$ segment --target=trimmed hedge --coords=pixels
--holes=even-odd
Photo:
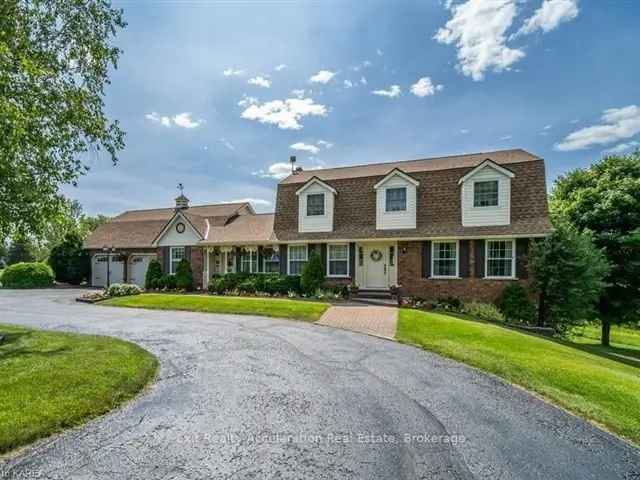
[[[147,271],[145,277],[145,289],[153,289],[158,288],[158,281],[163,277],[162,267],[160,263],[157,259],[152,259],[149,263]]]
[[[109,286],[106,290],[107,295],[110,297],[117,297],[135,295],[142,293],[142,289],[138,286],[134,284],[121,284],[117,283]]]
[[[232,273],[223,275],[214,275],[210,280],[208,289],[210,293],[221,294],[231,291],[238,290],[239,293],[251,293],[260,292],[270,294],[286,295],[290,292],[300,293],[300,277],[275,274],[259,274]]]
[[[181,290],[192,291],[194,286],[194,281],[191,266],[189,261],[183,258],[178,264],[176,271],[175,277],[176,281],[176,287]]]
[[[44,288],[54,286],[54,273],[50,266],[44,263],[38,262],[30,263],[17,263],[10,266],[3,270],[2,277],[2,287],[7,288],[25,289],[32,288]]]

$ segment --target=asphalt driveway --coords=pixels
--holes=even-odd
[[[67,331],[111,335],[136,342],[160,357],[161,371],[157,384],[146,394],[121,409],[54,438],[41,441],[14,458],[0,461],[0,478],[103,479],[211,479],[216,478],[365,479],[446,479],[469,478],[506,479],[615,479],[640,477],[640,451],[584,422],[494,378],[427,352],[373,337],[300,322],[254,317],[120,309],[74,303],[77,290],[48,290],[36,292],[0,291],[0,322]]]

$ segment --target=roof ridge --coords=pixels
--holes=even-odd
[[[323,169],[316,169],[320,172],[325,172],[329,171],[353,168],[374,166],[403,164],[412,162],[436,160],[459,157],[465,157],[481,155],[488,155],[497,153],[512,152],[516,152],[518,151],[526,153],[536,158],[542,159],[536,155],[521,148],[514,148],[512,149],[505,149],[482,152],[465,153],[432,157],[427,157],[404,160],[397,160],[384,162],[364,163],[334,167]],[[283,178],[280,182],[281,183],[297,174],[289,174],[287,177]],[[317,171],[315,170],[306,170],[305,173]]]
[[[240,206],[250,204],[250,202],[220,202],[218,203],[211,203],[207,204],[193,205],[187,208],[187,211],[193,208],[203,207],[237,205],[239,209]],[[127,213],[136,212],[155,212],[165,210],[175,210],[175,206],[170,206],[166,207],[161,207],[146,209],[133,209],[127,210],[112,218],[116,218],[123,215]]]

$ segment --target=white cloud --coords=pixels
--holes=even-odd
[[[631,141],[627,143],[621,143],[609,149],[603,151],[604,154],[619,154],[624,153],[628,151],[636,149],[640,147],[640,142],[636,141]]]
[[[286,177],[291,174],[291,164],[287,163],[279,162],[280,163],[275,163],[269,166],[267,171],[260,170],[252,174],[263,178],[272,178],[280,180]]]
[[[317,145],[319,145],[327,149],[329,149],[333,147],[334,145],[333,143],[323,140],[318,140],[317,143]]]
[[[287,66],[286,64],[279,64],[273,69],[278,72],[281,71],[288,67]]]
[[[157,112],[152,112],[145,115],[145,118],[155,123],[158,123],[166,127],[170,127],[174,125],[178,127],[190,129],[198,127],[204,123],[204,119],[192,120],[190,112],[179,113],[172,117],[159,115]]]
[[[306,93],[304,89],[295,89],[291,91],[291,94],[298,98],[304,98],[305,94]]]
[[[239,69],[228,68],[223,71],[223,75],[226,77],[233,76],[240,76],[244,75],[245,71],[240,69]]]
[[[544,126],[543,129],[544,130],[548,130],[552,128],[552,125],[549,124],[549,125]]]
[[[506,135],[501,137],[498,139],[504,141],[512,139],[512,135]]]
[[[602,124],[590,126],[573,132],[567,136],[559,143],[554,146],[555,150],[566,151],[580,150],[590,148],[596,145],[604,145],[632,137],[640,132],[640,108],[636,105],[630,105],[625,107],[608,109],[603,112],[602,118]]]
[[[171,119],[167,116],[161,116],[156,112],[152,112],[145,115],[145,118],[155,123],[159,123],[162,125],[166,127],[170,127],[171,125]]]
[[[334,72],[327,70],[321,70],[310,78],[310,82],[315,83],[327,84],[336,74],[336,72]]]
[[[173,124],[179,127],[190,129],[199,127],[205,121],[201,119],[197,120],[192,120],[190,112],[183,112],[172,117]]]
[[[576,18],[579,12],[577,0],[544,0],[541,6],[534,13],[531,17],[527,18],[522,26],[515,36],[522,34],[529,34],[534,32],[540,30],[546,33],[555,29],[562,23],[570,21]]]
[[[360,83],[363,85],[367,85],[368,82],[367,81],[366,77],[362,76],[360,80]]]
[[[351,88],[353,87],[353,83],[349,80],[344,80],[343,84],[344,86],[344,88]]]
[[[576,124],[580,122],[580,119],[574,119],[569,122],[572,124]]]
[[[401,88],[397,85],[391,85],[388,90],[381,89],[372,91],[372,94],[380,96],[385,96],[391,98],[395,98],[401,95]]]
[[[258,77],[250,78],[246,83],[257,86],[264,88],[269,88],[271,85],[271,81],[268,79],[262,76],[256,76]]]
[[[384,54],[384,53],[381,49],[377,49],[376,52],[378,56],[383,56]]]
[[[253,204],[251,205],[260,206],[271,206],[272,204],[273,203],[267,200],[257,198],[253,198],[249,197],[251,198],[232,199],[234,200],[220,202],[223,203],[242,203],[247,202]]]
[[[368,60],[364,60],[364,61],[356,65],[351,66],[350,69],[353,71],[357,72],[365,68],[371,67],[372,66],[372,62]]]
[[[443,44],[455,44],[457,48],[458,67],[465,76],[469,76],[475,81],[483,80],[487,69],[491,69],[496,72],[505,70],[525,56],[524,50],[510,48],[506,44],[506,32],[512,25],[517,12],[516,6],[517,0],[470,0],[458,5],[448,5],[453,17],[435,33],[434,39]]]
[[[305,151],[309,152],[313,154],[317,154],[320,150],[317,146],[303,143],[304,142],[298,142],[291,145],[290,146],[291,149],[298,151]]]
[[[460,132],[462,134],[467,134],[471,131],[468,129],[461,129]]]
[[[251,105],[242,112],[241,117],[245,119],[258,121],[261,123],[277,125],[281,129],[290,129],[297,130],[304,127],[299,122],[304,116],[327,116],[327,110],[325,106],[321,104],[316,104],[311,98],[289,98],[285,100],[275,100],[261,104],[257,103]]]
[[[224,145],[227,149],[231,151],[235,151],[235,147],[231,142],[224,138],[220,138],[219,141],[222,145]]]
[[[241,107],[247,107],[258,103],[258,99],[256,97],[248,96],[245,94],[243,94],[243,98],[239,101],[238,101],[237,105]]]
[[[444,87],[442,84],[434,85],[429,77],[421,77],[416,83],[411,86],[411,91],[415,96],[422,97],[433,95],[438,91],[441,91]]]

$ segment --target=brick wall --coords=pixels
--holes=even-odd
[[[475,278],[475,260],[474,242],[470,242],[469,253],[469,277],[458,279],[431,279],[422,277],[422,242],[398,242],[398,280],[401,296],[413,296],[431,300],[450,296],[458,298],[464,301],[495,302],[500,296],[503,290],[508,284],[517,282],[527,286],[527,280],[488,280],[480,278]]]
[[[201,289],[203,286],[203,277],[204,259],[204,255],[203,248],[199,247],[191,247],[191,265],[194,281],[194,285],[196,289]]]

